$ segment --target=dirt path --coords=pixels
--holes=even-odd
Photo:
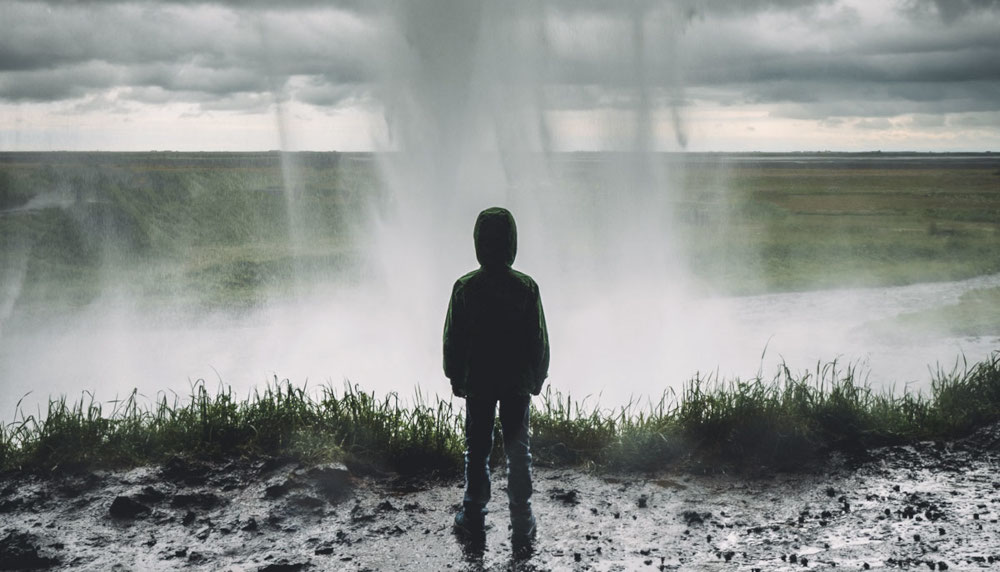
[[[463,550],[449,526],[461,494],[460,481],[417,484],[388,476],[355,476],[341,466],[301,468],[276,462],[207,467],[178,460],[161,467],[50,478],[8,475],[0,482],[0,569],[299,571],[303,570],[697,570],[904,569],[967,569],[1000,564],[1000,430],[994,427],[962,442],[882,449],[855,469],[843,466],[808,475],[704,476],[681,474],[606,476],[565,469],[537,468],[535,485],[539,535],[533,555],[515,560],[511,555],[502,470],[496,470],[490,529],[483,552]]]

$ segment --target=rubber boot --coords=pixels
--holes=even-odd
[[[484,539],[486,530],[485,521],[486,510],[483,506],[472,503],[464,503],[463,508],[455,515],[454,529],[456,534],[464,539],[472,541]]]

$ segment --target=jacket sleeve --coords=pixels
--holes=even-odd
[[[535,329],[537,333],[535,341],[535,366],[536,378],[534,387],[532,393],[536,395],[540,394],[544,382],[548,375],[548,370],[550,355],[547,328],[540,293],[536,284],[535,293],[535,298],[537,311],[534,313],[537,321]]]
[[[443,366],[446,377],[451,381],[452,391],[457,397],[466,397],[466,390],[469,353],[468,314],[466,310],[464,294],[460,283],[456,282],[454,286],[445,320],[443,336]]]

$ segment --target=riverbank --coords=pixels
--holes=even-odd
[[[878,448],[862,458],[833,457],[808,471],[702,475],[689,471],[667,470],[631,473],[537,466],[534,501],[540,532],[533,553],[515,558],[510,549],[502,469],[494,469],[494,497],[486,545],[480,550],[463,549],[449,527],[461,495],[461,478],[413,478],[363,465],[313,465],[273,458],[222,463],[203,462],[176,456],[161,465],[114,471],[102,470],[40,475],[6,473],[0,493],[0,559],[6,569],[291,571],[295,570],[673,570],[930,569],[934,570],[984,568],[1000,560],[997,491],[1000,487],[1000,425],[990,425],[963,439]]]
[[[199,384],[188,400],[142,406],[135,394],[104,411],[100,402],[53,400],[45,417],[25,417],[0,429],[0,569],[289,571],[296,570],[468,569],[563,570],[782,569],[845,567],[852,569],[965,568],[996,563],[1000,446],[1000,353],[987,360],[934,378],[930,394],[876,392],[856,377],[855,370],[832,363],[797,375],[784,368],[771,379],[689,381],[681,397],[646,408],[587,409],[567,396],[547,392],[534,404],[532,427],[537,512],[541,533],[533,553],[513,558],[506,526],[502,449],[494,450],[494,496],[487,544],[473,551],[452,537],[451,520],[461,501],[462,414],[450,400],[405,405],[393,394],[380,398],[357,388],[312,392],[279,382],[241,402],[224,390],[212,395]]]

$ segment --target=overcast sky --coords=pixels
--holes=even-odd
[[[706,151],[855,150],[1000,151],[1000,0],[687,0],[413,1],[157,2],[76,1],[24,2],[4,0],[0,5],[0,150],[366,150],[444,144],[459,130],[481,130],[489,144],[564,150],[643,148]]]

